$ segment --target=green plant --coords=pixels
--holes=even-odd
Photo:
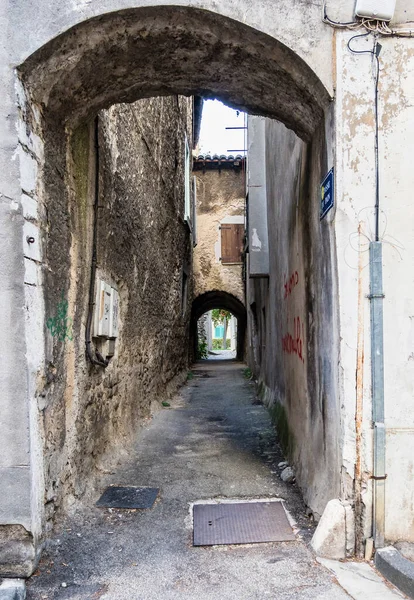
[[[162,406],[165,407],[169,407],[171,406],[169,402],[165,401],[162,401]]]
[[[187,381],[189,381],[193,379],[194,377],[194,375],[192,371],[188,371],[187,376]]]
[[[253,374],[252,373],[251,369],[247,367],[248,368],[243,369],[243,376],[247,379],[251,379]]]
[[[208,349],[207,344],[205,340],[199,340],[198,343],[196,355],[197,360],[198,359],[207,359],[208,357]]]
[[[222,340],[220,339],[213,339],[212,342],[212,349],[215,350],[219,350],[223,349]]]

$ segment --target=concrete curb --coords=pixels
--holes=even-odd
[[[26,596],[26,588],[24,579],[13,579],[0,579],[0,600],[25,600]]]
[[[392,583],[411,598],[414,599],[414,563],[403,556],[400,553],[396,548],[389,546],[376,551],[375,558],[375,565],[380,572]]]
[[[368,600],[403,600],[403,596],[401,592],[395,588],[391,588],[386,580],[367,562],[343,561],[338,561],[321,558],[317,558],[317,561],[332,572],[335,576],[340,586],[346,591],[349,596],[355,600],[367,599]]]

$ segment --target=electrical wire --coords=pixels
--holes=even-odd
[[[374,49],[370,50],[355,50],[355,49],[351,47],[351,42],[356,39],[368,37],[371,33],[369,30],[368,32],[361,34],[355,35],[348,40],[347,45],[348,48],[351,53],[356,54],[368,54],[373,55],[374,53]]]
[[[327,23],[333,26],[340,28],[353,28],[357,26],[359,27],[360,23],[356,21],[344,22],[338,22],[333,20],[329,18],[327,14],[326,1],[323,4],[323,16],[322,18],[323,22]]]
[[[348,40],[347,46],[350,52],[357,55],[368,54],[372,56],[375,63],[375,73],[374,80],[375,84],[374,103],[375,127],[375,237],[375,241],[379,241],[379,224],[380,202],[380,188],[379,165],[379,97],[378,90],[380,70],[379,55],[382,47],[375,38],[373,48],[370,50],[357,50],[350,45],[352,41],[359,38],[364,38],[372,34],[368,31],[367,33],[355,35]]]

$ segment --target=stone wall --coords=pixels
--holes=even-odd
[[[242,264],[225,264],[220,261],[221,255],[221,239],[220,224],[225,223],[243,223],[245,208],[245,176],[243,160],[226,160],[222,169],[207,165],[203,168],[204,160],[194,162],[194,174],[196,179],[197,245],[194,250],[194,297],[215,290],[226,292],[236,297],[244,304],[244,288],[242,278]]]
[[[186,133],[191,144],[191,99],[174,96],[158,99],[142,100],[130,105],[116,105],[98,115],[99,157],[99,201],[97,231],[97,275],[117,288],[120,296],[119,335],[115,345],[115,354],[106,369],[91,364],[85,357],[85,326],[87,319],[92,250],[93,210],[95,187],[96,142],[94,122],[82,125],[71,135],[68,146],[67,195],[48,197],[49,229],[44,239],[47,264],[45,292],[47,323],[65,310],[68,318],[66,330],[60,336],[48,326],[47,357],[47,377],[39,388],[41,416],[45,449],[46,518],[51,520],[57,507],[90,490],[97,469],[105,468],[118,452],[127,450],[139,425],[150,413],[152,402],[175,391],[185,376],[188,357],[188,324],[190,315],[191,287],[183,294],[183,270],[187,271],[187,285],[191,285],[191,242],[189,230],[183,219],[184,203],[184,141]],[[52,181],[49,177],[48,193],[53,193]]]

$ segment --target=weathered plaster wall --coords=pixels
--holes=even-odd
[[[413,313],[414,281],[412,273],[414,250],[414,222],[412,215],[411,191],[414,185],[414,174],[411,165],[414,148],[414,41],[409,39],[389,39],[381,38],[382,50],[380,55],[379,106],[380,239],[383,243],[384,301],[385,423],[387,432],[386,455],[386,499],[385,536],[390,542],[402,539],[414,541],[414,420],[412,406],[414,372],[413,349]],[[351,33],[345,32],[338,36],[336,44],[338,77],[336,111],[337,133],[337,192],[338,204],[335,221],[338,247],[339,281],[341,375],[341,392],[343,408],[343,428],[344,466],[349,474],[353,474],[356,456],[355,445],[355,374],[358,325],[358,278],[362,287],[363,349],[364,355],[363,388],[362,497],[365,508],[364,534],[369,537],[371,530],[372,493],[372,425],[370,354],[370,325],[368,247],[369,241],[374,239],[375,172],[374,165],[374,85],[372,61],[369,55],[352,55],[345,48]],[[356,49],[367,50],[372,49],[373,39],[361,41]],[[362,259],[360,270],[357,265],[361,253]],[[358,223],[362,232],[358,236]]]
[[[191,132],[191,100],[175,97],[143,100],[131,105],[117,105],[99,115],[99,142],[100,180],[97,257],[99,276],[117,286],[120,296],[120,331],[114,356],[106,369],[90,365],[85,356],[85,331],[91,262],[91,237],[93,216],[95,152],[94,123],[82,125],[70,137],[66,156],[68,193],[53,194],[53,173],[48,175],[45,201],[48,217],[48,230],[44,232],[46,320],[55,319],[64,310],[68,317],[60,336],[49,327],[47,338],[46,375],[38,390],[45,451],[46,517],[50,524],[56,509],[84,493],[93,483],[94,473],[118,452],[126,449],[143,418],[149,415],[152,402],[176,389],[183,380],[187,363],[191,288],[183,306],[182,291],[183,266],[191,267],[191,246],[189,232],[183,220],[184,200],[184,134]]]
[[[247,299],[249,322],[253,343],[250,347],[250,362],[259,381],[259,393],[274,417],[285,452],[295,468],[298,483],[302,490],[306,502],[317,515],[321,515],[328,500],[340,495],[340,409],[337,388],[338,355],[336,349],[337,324],[334,298],[336,294],[335,255],[334,234],[330,216],[319,221],[319,184],[332,160],[331,150],[332,124],[327,117],[326,128],[322,126],[316,133],[311,143],[307,145],[277,121],[266,120],[266,184],[267,190],[270,264],[269,278],[249,278]],[[257,125],[258,118],[249,118],[249,128]]]
[[[231,294],[244,303],[244,288],[242,278],[242,264],[221,264],[221,233],[219,228],[221,223],[244,223],[245,199],[245,176],[239,160],[237,167],[209,170],[197,170],[193,172],[196,178],[197,245],[194,249],[194,297],[213,290],[223,291]]]

